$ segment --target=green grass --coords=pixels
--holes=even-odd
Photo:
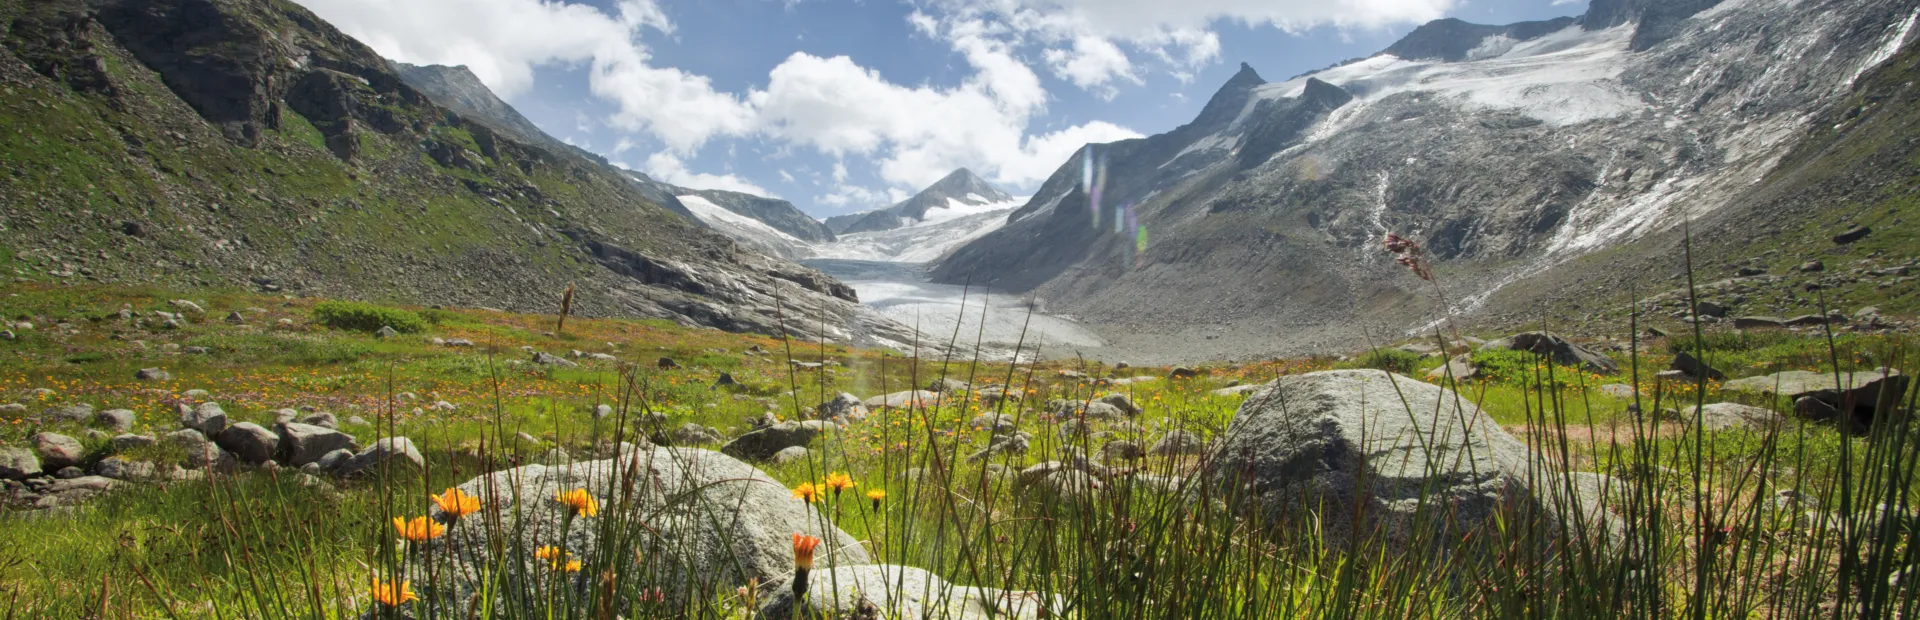
[[[1457,386],[1461,395],[1536,449],[1543,467],[1610,474],[1633,490],[1612,508],[1640,528],[1623,556],[1568,556],[1521,551],[1542,541],[1541,524],[1516,514],[1505,537],[1471,551],[1429,556],[1438,539],[1397,547],[1328,548],[1313,523],[1264,524],[1246,519],[1241,497],[1190,481],[1198,459],[1149,457],[1138,468],[1188,479],[1176,492],[1120,485],[1089,501],[1048,501],[986,467],[1025,468],[1076,450],[1098,455],[1103,440],[1061,436],[1059,422],[1042,415],[1046,400],[1126,391],[1148,411],[1131,426],[1096,422],[1094,429],[1149,444],[1166,428],[1183,428],[1218,439],[1242,400],[1210,394],[1216,387],[1329,368],[1323,359],[1202,368],[1201,379],[1101,388],[1060,378],[1061,365],[942,364],[793,342],[794,358],[835,360],[832,373],[794,370],[778,340],[681,329],[655,321],[570,320],[568,340],[543,336],[553,317],[453,309],[424,311],[425,332],[384,341],[311,323],[313,300],[292,304],[235,292],[33,285],[0,300],[0,315],[72,321],[80,331],[55,339],[43,331],[0,347],[0,395],[45,386],[57,393],[29,411],[65,401],[132,409],[142,418],[134,432],[166,433],[174,427],[168,405],[187,389],[207,389],[235,419],[271,425],[275,409],[309,405],[373,423],[345,428],[365,441],[390,433],[410,437],[424,449],[430,466],[424,480],[340,481],[309,488],[290,470],[138,486],[55,517],[0,512],[0,576],[0,599],[20,617],[348,617],[368,609],[367,576],[397,571],[389,517],[422,514],[426,494],[561,447],[583,461],[618,432],[652,432],[639,415],[658,411],[669,429],[693,421],[735,436],[769,407],[785,420],[840,390],[866,395],[917,387],[942,374],[977,384],[1008,383],[1033,393],[1008,409],[1033,436],[1029,453],[977,463],[963,458],[987,442],[963,424],[991,407],[963,394],[935,409],[883,413],[816,442],[813,458],[764,470],[789,487],[839,471],[890,495],[878,513],[860,495],[841,498],[826,510],[879,561],[922,567],[957,583],[1042,592],[1063,600],[1065,617],[1567,617],[1708,615],[1713,617],[1806,616],[1820,609],[1877,610],[1914,605],[1912,589],[1876,590],[1912,535],[1907,529],[1869,531],[1870,520],[1809,527],[1803,512],[1856,514],[1863,502],[1901,501],[1912,485],[1912,431],[1902,426],[1855,438],[1827,426],[1792,424],[1774,434],[1742,429],[1697,433],[1687,420],[1630,414],[1631,400],[1597,393],[1600,383],[1635,383],[1632,376],[1596,376],[1543,365],[1531,356],[1476,356],[1494,372]],[[1795,367],[1824,344],[1810,337],[1712,335],[1692,350]],[[115,315],[122,303],[144,312],[180,297],[202,302],[209,314],[174,333],[140,330]],[[743,601],[730,592],[716,592],[626,617],[736,616]],[[531,367],[520,346],[560,353],[571,347],[611,352],[635,370],[593,361],[573,370]],[[568,599],[523,600],[492,611],[492,618],[592,612],[592,589]],[[1697,396],[1689,387],[1641,382],[1647,409],[1685,409]],[[0,443],[15,445],[42,428],[84,437],[83,426],[0,420]],[[1862,336],[1840,341],[1856,351],[1913,351],[1911,336]],[[1400,351],[1344,364],[1423,368],[1435,364]],[[1799,489],[1814,502],[1789,514],[1768,508],[1779,489]],[[623,431],[586,413],[601,402],[621,407],[632,426]],[[123,457],[177,464],[184,455],[164,444]],[[169,383],[136,383],[131,371],[159,364],[174,374]],[[1703,552],[1695,532],[1702,523],[1734,533]],[[615,582],[628,601],[653,584],[638,574]],[[1659,367],[1679,345],[1668,344],[1640,361],[1643,373]],[[427,336],[471,338],[474,349],[434,347]],[[214,321],[228,309],[251,309],[246,326]],[[207,356],[170,353],[166,344],[209,347]],[[653,359],[674,357],[685,369],[654,373]],[[710,387],[722,371],[745,385],[726,391]],[[595,556],[584,574],[616,569],[613,559]],[[108,454],[105,439],[87,439],[95,459]],[[1702,570],[1712,595],[1693,597]],[[543,588],[511,577],[498,588]],[[457,406],[450,412],[424,408],[440,399]],[[1126,372],[1163,378],[1167,368]],[[936,471],[909,481],[903,471]],[[416,589],[433,581],[414,573]],[[745,354],[754,345],[774,356]]]

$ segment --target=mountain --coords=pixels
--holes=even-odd
[[[1125,344],[1148,349],[1214,339],[1220,355],[1254,355],[1352,345],[1364,336],[1396,335],[1432,320],[1432,286],[1414,279],[1379,249],[1389,231],[1420,240],[1437,263],[1447,300],[1468,314],[1522,316],[1525,306],[1489,307],[1489,300],[1524,299],[1501,290],[1561,281],[1553,273],[1578,259],[1671,230],[1681,223],[1751,208],[1747,199],[1869,70],[1896,56],[1912,36],[1917,11],[1912,0],[1690,1],[1596,0],[1580,19],[1487,28],[1453,21],[1428,24],[1382,54],[1274,84],[1244,65],[1191,123],[1154,137],[1086,147],[1058,170],[1005,226],[956,250],[930,270],[936,282],[988,284],[1040,296],[1050,307],[1124,334],[1145,334]]]
[[[834,232],[842,234],[890,230],[928,219],[928,211],[936,209],[961,209],[1007,202],[1012,198],[963,167],[955,171],[907,200],[885,209],[869,212]]]
[[[464,117],[487,125],[496,131],[522,143],[542,147],[554,152],[569,152],[606,164],[604,158],[560,141],[546,133],[493,93],[466,66],[427,65],[423,66],[392,62],[393,69],[406,83],[425,94],[435,103]]]
[[[813,257],[815,245],[833,242],[836,237],[825,225],[803,213],[787,201],[722,190],[694,190],[660,182],[640,172],[624,171],[648,196],[659,196],[687,210],[687,217],[758,251],[791,260]]]
[[[668,211],[627,176],[593,159],[473,119],[433,102],[372,50],[286,0],[0,0],[0,19],[8,32],[0,58],[0,114],[9,130],[0,134],[0,223],[0,264],[22,278],[196,286],[261,287],[322,296],[552,312],[560,290],[576,284],[574,310],[583,314],[649,317],[723,329],[867,343],[902,342],[911,334],[860,306],[852,289],[818,271],[751,251]]]

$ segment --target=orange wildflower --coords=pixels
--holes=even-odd
[[[819,500],[823,487],[816,486],[813,482],[803,482],[792,490],[793,497],[800,499],[808,503],[813,503]]]
[[[440,495],[430,495],[431,500],[436,504],[447,517],[453,520],[457,520],[480,509],[481,503],[478,499],[456,488],[450,488]]]
[[[424,542],[445,535],[445,526],[428,518],[429,517],[417,517],[410,521],[403,517],[396,517],[393,521],[394,525],[403,539],[417,543]]]
[[[559,503],[567,507],[573,515],[592,517],[597,516],[598,508],[598,501],[584,489],[576,489],[560,493],[556,499]]]
[[[405,603],[419,599],[410,589],[410,583],[405,581],[384,583],[375,575],[371,589],[371,595],[375,601],[388,607],[396,607]]]

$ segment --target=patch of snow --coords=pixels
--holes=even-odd
[[[677,197],[694,215],[710,225],[726,225],[750,230],[754,232],[800,244],[807,243],[756,219],[735,213],[697,195],[688,195]]]
[[[1467,52],[1466,57],[1467,61],[1474,61],[1500,57],[1510,51],[1520,42],[1504,34],[1500,34],[1485,39],[1473,49]]]
[[[1025,203],[1026,199],[972,206],[951,198],[947,208],[928,209],[927,218],[896,229],[839,235],[835,242],[814,247],[814,255],[821,258],[908,263],[923,263],[935,260],[959,246],[984,236],[1005,225],[1011,213]]]
[[[1514,110],[1559,127],[1630,114],[1644,107],[1641,97],[1617,81],[1627,65],[1634,26],[1625,25],[1592,33],[1576,26],[1529,41],[1515,43],[1495,55],[1459,62],[1408,60],[1383,54],[1356,63],[1257,88],[1235,125],[1241,123],[1261,100],[1299,97],[1310,77],[1341,86],[1360,100],[1376,100],[1396,94],[1413,92],[1438,94],[1476,108]],[[1494,47],[1475,51],[1492,55]]]

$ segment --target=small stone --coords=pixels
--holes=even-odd
[[[240,422],[225,429],[216,436],[216,443],[222,448],[232,453],[242,462],[252,465],[259,465],[271,460],[277,451],[280,438],[272,432],[251,422]]]
[[[21,480],[40,475],[43,471],[40,460],[31,450],[15,447],[0,447],[0,479],[9,480]]]
[[[328,412],[319,412],[301,419],[299,423],[330,429],[337,429],[339,425],[337,417],[333,414]]]
[[[1206,448],[1206,441],[1198,435],[1190,432],[1179,430],[1169,432],[1149,449],[1149,453],[1158,456],[1194,455],[1204,452]]]
[[[613,416],[615,412],[614,408],[605,404],[599,404],[594,407],[592,411],[592,417],[597,420],[607,418]]]
[[[124,452],[156,445],[156,439],[150,435],[128,434],[122,434],[114,437],[110,440],[113,451],[118,452]]]
[[[55,433],[43,432],[35,435],[30,438],[39,454],[41,466],[45,469],[55,470],[80,464],[85,461],[86,453],[84,446],[78,441],[70,437]]]
[[[578,366],[578,363],[564,358],[548,354],[544,352],[535,352],[532,357],[532,362],[540,365],[564,368],[573,368]]]
[[[375,336],[380,339],[391,339],[398,336],[399,332],[390,326],[383,326],[375,332]]]
[[[810,452],[808,448],[801,446],[792,446],[781,450],[775,453],[770,460],[774,464],[783,464],[803,461],[808,457]]]
[[[232,311],[224,319],[226,323],[234,325],[240,325],[245,323],[245,317],[237,311]]]
[[[347,424],[354,426],[366,426],[369,424],[367,420],[358,416],[350,416],[347,420]]]
[[[1872,233],[1872,228],[1865,226],[1856,226],[1836,235],[1832,239],[1833,243],[1840,245],[1850,244],[1860,240],[1866,237]]]
[[[1825,267],[1822,261],[1818,260],[1812,260],[1801,264],[1795,269],[1799,272],[1804,273],[1816,273],[1824,271]]]
[[[62,480],[70,480],[80,478],[86,475],[85,471],[75,466],[69,466],[60,469],[54,472],[54,478]]]
[[[125,409],[110,409],[98,413],[95,417],[95,423],[123,433],[131,429],[135,424],[137,417],[133,411]]]
[[[361,475],[382,475],[388,472],[404,475],[423,471],[425,466],[424,459],[411,440],[404,437],[392,437],[378,440],[373,445],[356,454],[337,470],[339,476],[346,477]]]
[[[730,373],[722,372],[714,383],[713,388],[716,389],[723,387],[737,387],[741,385]]]
[[[171,376],[165,369],[157,368],[151,368],[141,369],[135,373],[135,379],[143,381],[166,381],[171,379]]]

